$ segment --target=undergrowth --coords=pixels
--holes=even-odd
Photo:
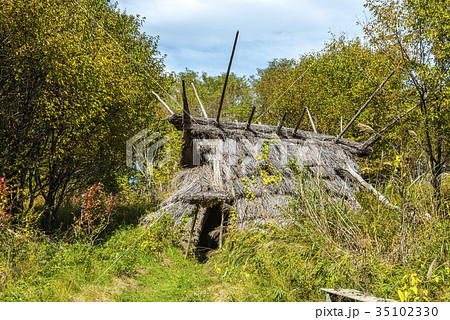
[[[230,290],[222,299],[234,301],[322,301],[324,296],[319,288],[345,288],[361,290],[382,298],[394,299],[398,301],[450,301],[450,281],[449,244],[450,224],[448,219],[430,216],[431,208],[418,199],[425,196],[421,187],[411,188],[403,201],[401,213],[385,207],[370,194],[361,193],[358,200],[363,206],[363,210],[357,211],[338,201],[318,183],[313,181],[301,181],[298,188],[298,195],[293,199],[290,207],[282,210],[287,222],[281,225],[274,223],[245,231],[240,231],[232,228],[222,252],[218,252],[209,262],[210,266],[222,280],[230,285]]]
[[[0,232],[0,301],[146,301],[199,300],[193,292],[198,282],[199,269],[204,268],[192,258],[185,259],[180,248],[178,247],[180,234],[172,228],[173,222],[169,217],[163,217],[149,229],[138,226],[122,227],[108,235],[104,241],[93,246],[90,242],[69,242],[65,239],[54,239],[41,235],[32,239],[23,237],[18,233]],[[151,279],[156,280],[155,274],[164,276],[150,286],[145,285]],[[170,278],[175,284],[173,290],[167,290],[167,283]],[[177,288],[178,279],[183,279],[185,288]]]
[[[349,288],[364,291],[379,297],[405,301],[450,301],[449,220],[436,214],[429,196],[427,180],[420,180],[405,186],[402,198],[395,191],[395,185],[377,186],[401,211],[391,210],[380,203],[373,195],[363,192],[357,195],[362,210],[355,210],[342,201],[337,200],[316,181],[299,179],[298,192],[288,208],[280,208],[280,213],[286,218],[284,223],[271,223],[244,230],[230,227],[223,248],[214,252],[206,263],[201,263],[192,256],[184,259],[184,250],[180,245],[182,227],[174,228],[172,219],[164,215],[148,229],[134,224],[126,226],[119,224],[107,230],[96,243],[68,236],[66,232],[49,237],[29,229],[12,228],[6,225],[0,229],[0,301],[323,301],[324,295],[319,288]]]

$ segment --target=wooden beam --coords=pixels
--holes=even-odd
[[[397,211],[402,211],[399,207],[392,204],[379,192],[372,186],[368,183],[352,168],[348,165],[346,165],[348,166],[344,169],[363,186],[371,191],[380,201],[381,202],[392,209],[396,210]]]
[[[293,136],[295,136],[299,128],[300,123],[304,116],[306,109],[306,107],[304,107],[301,113],[299,120],[298,120],[294,130],[293,132]]]
[[[191,134],[192,121],[189,108],[186,93],[185,82],[186,81],[182,80],[182,96],[183,102],[182,123],[183,137],[184,143],[182,151],[181,166],[184,167],[193,167],[193,140]]]
[[[160,98],[158,94],[153,91],[152,90],[152,94],[156,96],[156,97],[166,108],[171,114],[175,114],[174,113],[164,101]]]
[[[354,116],[346,126],[340,133],[336,139],[335,138],[335,143],[337,143],[353,123],[359,116],[361,113],[367,106],[378,92],[378,91],[382,89],[382,88],[389,79],[395,72],[395,70],[393,70],[379,86],[373,93],[360,109],[357,112]]]
[[[190,129],[191,125],[191,119],[190,112],[189,108],[186,93],[185,82],[186,81],[182,80],[182,89],[183,109],[183,125],[184,129],[182,130],[189,129]]]
[[[228,79],[230,72],[233,59],[237,43],[239,32],[238,30],[236,33],[236,34],[232,52],[229,63],[227,71],[223,89],[220,102],[216,120],[216,123],[219,127],[220,116],[222,108],[226,90]]]
[[[208,117],[205,110],[203,105],[197,93],[195,86],[193,82],[191,82],[191,84],[194,90],[195,95],[198,101],[201,108],[203,114],[206,119],[208,119]]]
[[[326,293],[326,302],[340,302],[344,299],[348,299],[352,301],[363,302],[396,302],[395,300],[389,299],[380,298],[360,291],[351,289],[335,289],[321,288],[321,292],[322,291]]]
[[[282,116],[279,122],[276,130],[276,134],[279,135],[280,135],[282,127],[283,127],[283,125],[287,112],[288,111],[285,111]]]
[[[422,104],[421,100],[414,106],[402,114],[389,124],[385,127],[376,133],[366,141],[363,144],[361,148],[365,149],[369,147],[375,143],[380,139],[381,139],[381,134],[395,124],[395,123],[408,114],[416,108]]]
[[[219,249],[222,250],[223,242],[223,237],[224,221],[224,214],[222,210],[221,211],[221,221],[219,233]]]
[[[314,133],[317,133],[317,131],[313,120],[308,108],[306,108],[307,113],[311,124],[313,129]]]
[[[197,219],[197,217],[199,209],[199,205],[196,205],[195,209],[194,218],[191,228],[189,233],[188,242],[185,254],[185,259],[187,258],[189,251],[192,238],[193,233]]]
[[[250,130],[251,122],[255,112],[256,108],[256,106],[253,106],[253,107],[249,116],[249,117],[246,128],[248,130]]]

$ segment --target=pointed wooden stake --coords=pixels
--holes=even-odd
[[[222,108],[226,90],[228,79],[230,72],[233,59],[237,43],[239,32],[238,30],[236,33],[236,34],[232,52],[229,63],[227,71],[223,89],[220,102],[216,120],[216,123],[219,127],[220,116]]]
[[[317,131],[313,120],[308,108],[306,108],[307,113],[312,127],[315,134],[316,132],[317,134]]]
[[[304,107],[300,116],[299,120],[298,120],[294,130],[293,133],[294,137],[297,132],[299,128],[299,126],[301,122],[301,120],[302,120],[306,110],[306,107]]]
[[[175,114],[174,113],[164,101],[160,98],[158,94],[157,94],[153,91],[152,90],[152,94],[156,96],[156,97],[166,108],[171,114]]]
[[[203,105],[197,93],[194,83],[191,83],[192,86],[194,90],[195,95],[198,101],[201,108],[203,114],[206,119],[208,119],[208,117],[205,110]]]
[[[280,135],[282,127],[283,127],[283,125],[287,112],[288,111],[285,111],[279,122],[276,130],[276,134],[279,135]]]
[[[180,163],[182,167],[192,167],[194,163],[193,144],[193,140],[191,134],[192,126],[192,122],[186,94],[185,82],[182,79],[182,90],[183,106],[182,119],[183,137],[184,143],[182,151],[181,163]]]
[[[183,109],[183,116],[182,114],[183,120],[183,130],[188,129],[190,129],[191,125],[191,119],[190,112],[189,108],[186,93],[185,82],[186,81],[182,80],[182,89]]]
[[[360,109],[357,112],[354,116],[346,126],[340,133],[336,139],[335,138],[335,143],[337,143],[340,139],[353,123],[359,116],[361,113],[367,106],[380,89],[381,90],[382,88],[389,79],[395,72],[395,70],[393,70],[387,77],[373,93]]]
[[[256,108],[256,106],[253,106],[252,110],[249,117],[246,128],[248,130],[250,130],[251,122],[255,112]]]
[[[199,207],[200,206],[196,205],[194,216],[194,218],[190,231],[189,235],[188,242],[185,254],[185,259],[187,258],[189,251],[192,238],[192,235],[195,228],[196,220],[197,222],[197,217],[199,209]]]

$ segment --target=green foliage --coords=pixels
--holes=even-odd
[[[100,183],[96,183],[88,189],[82,191],[81,196],[73,198],[73,201],[80,206],[81,210],[80,217],[75,217],[75,221],[72,226],[76,237],[79,239],[86,240],[92,245],[107,227],[109,225],[111,217],[115,212],[116,208],[116,197],[110,194],[105,193],[103,185]]]
[[[441,1],[431,0],[421,1],[405,0],[401,1],[387,0],[382,1],[374,0],[368,0],[366,4],[372,14],[372,18],[365,27],[365,32],[368,36],[372,46],[381,51],[396,66],[402,79],[402,85],[396,93],[404,100],[409,99],[421,102],[419,120],[416,126],[410,133],[412,139],[415,143],[415,149],[425,153],[428,160],[428,165],[433,178],[432,183],[434,190],[434,199],[437,207],[441,207],[441,176],[444,171],[444,165],[448,162],[450,154],[450,118],[449,105],[450,90],[448,81],[450,73],[450,42],[448,38],[448,27],[450,20],[450,16],[448,11],[449,1]]]
[[[46,229],[51,231],[53,216],[68,193],[81,186],[87,186],[99,181],[111,189],[115,188],[114,172],[125,166],[125,141],[144,128],[160,130],[168,126],[161,117],[162,112],[150,91],[159,91],[170,83],[170,79],[164,76],[162,58],[157,49],[157,38],[140,33],[143,20],[121,12],[104,0],[82,0],[78,2],[89,14],[71,0],[19,1],[2,1],[0,8],[1,75],[0,80],[0,145],[2,152],[0,159],[1,172],[17,190],[12,205],[14,214],[33,207],[38,196],[42,195],[45,200],[43,222]],[[145,71],[135,63],[145,66]]]
[[[285,210],[283,215],[293,223],[278,225],[274,223],[245,231],[232,229],[222,251],[215,254],[210,261],[211,267],[221,280],[231,287],[223,299],[242,301],[321,301],[324,295],[318,289],[323,287],[351,288],[369,292],[379,297],[399,299],[399,292],[414,300],[447,301],[449,297],[448,285],[449,281],[448,244],[446,240],[449,228],[448,221],[424,218],[429,207],[423,209],[423,203],[409,202],[407,208],[415,213],[414,219],[383,208],[371,194],[360,194],[360,201],[364,206],[363,211],[357,212],[338,201],[322,187],[319,182],[304,180],[300,178],[298,196],[294,197],[291,208]],[[410,280],[410,274],[416,274],[414,284]]]
[[[5,178],[3,177],[1,178],[0,179],[0,227],[1,229],[5,228],[9,226],[13,217],[10,213],[10,207],[8,203],[8,199],[9,189],[6,184]]]
[[[161,253],[168,247],[175,246],[179,246],[184,230],[183,225],[179,226],[176,229],[174,226],[174,222],[172,218],[165,215],[154,222],[149,222],[148,231],[144,235],[141,240],[139,246],[139,250],[149,253]]]
[[[402,288],[398,290],[398,295],[401,302],[409,302],[428,301],[428,289],[421,289],[422,280],[418,278],[416,273],[412,273],[408,275],[405,275],[402,279],[402,283],[404,284]]]
[[[321,132],[332,135],[337,135],[340,131],[340,120],[342,116],[344,124],[348,122],[391,70],[392,66],[386,58],[379,52],[374,51],[358,39],[347,40],[343,37],[331,39],[320,52],[304,54],[297,60],[289,60],[283,59],[270,62],[268,68],[258,70],[258,78],[255,82],[255,92],[258,97],[259,104],[265,107],[259,110],[262,121],[276,125],[284,111],[288,111],[289,115],[286,120],[286,125],[294,127],[304,106],[308,107],[312,115],[317,129]],[[375,130],[383,127],[388,120],[387,115],[395,110],[393,106],[396,98],[386,90],[373,101],[369,112],[364,113],[359,120],[361,123],[370,125]],[[352,128],[347,134],[351,139],[360,140],[364,137],[356,128]],[[300,128],[312,130],[307,117],[305,116]],[[398,80],[392,79],[387,85],[387,90],[398,87]]]

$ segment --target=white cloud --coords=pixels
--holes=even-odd
[[[240,75],[248,75],[256,73],[256,69],[266,67],[268,62],[276,58],[295,58],[304,53],[314,50],[319,51],[330,37],[329,30],[338,35],[354,24],[363,11],[364,0],[219,0],[119,0],[119,8],[126,8],[128,13],[141,15],[147,18],[143,30],[151,35],[160,35],[159,49],[167,55],[166,62],[168,71],[182,71],[185,67],[198,71],[205,71],[211,74],[219,74],[226,70],[236,29],[240,29],[240,37],[232,71]],[[351,36],[359,30],[353,25]]]

